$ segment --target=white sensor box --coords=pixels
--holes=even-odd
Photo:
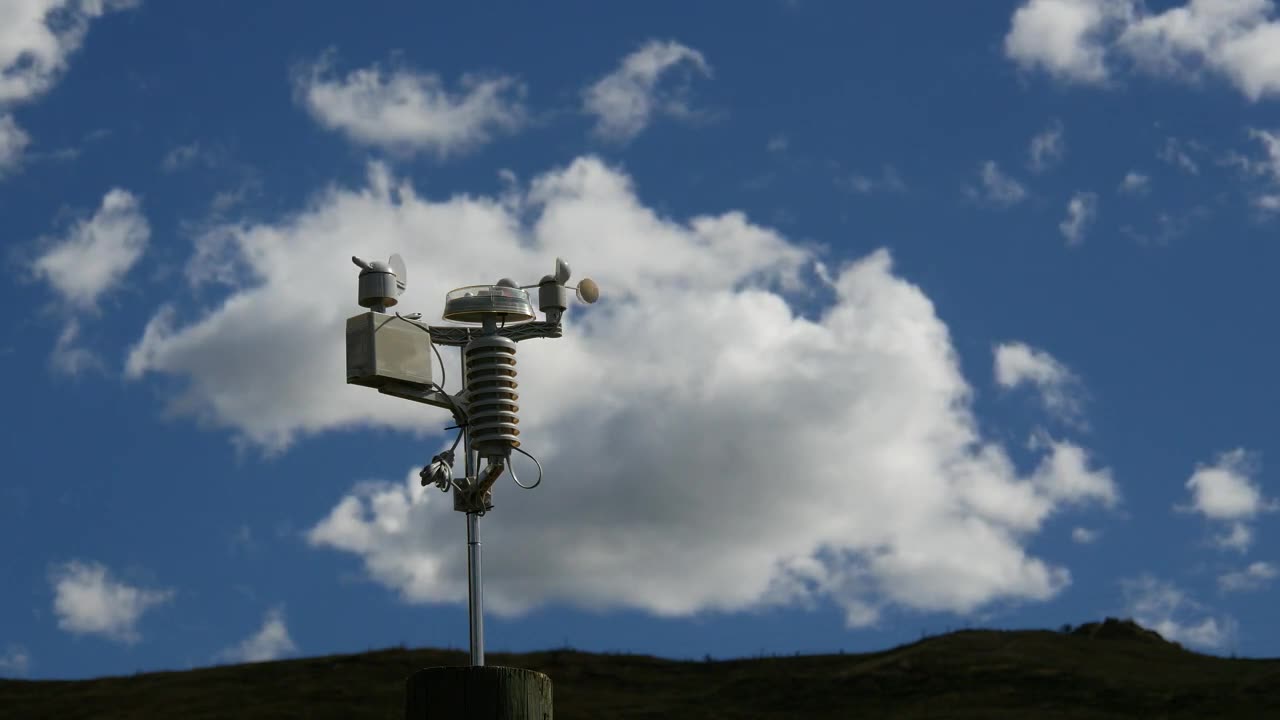
[[[379,388],[392,382],[408,383],[425,387],[432,383],[432,343],[426,326],[392,315],[370,311],[347,319],[346,330],[347,383]]]

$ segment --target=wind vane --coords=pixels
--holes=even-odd
[[[447,293],[442,318],[458,325],[434,326],[419,322],[421,314],[387,313],[407,287],[407,270],[399,255],[392,255],[386,263],[351,257],[360,269],[358,303],[369,310],[346,320],[347,383],[373,387],[382,393],[450,410],[459,432],[451,448],[436,455],[420,474],[422,483],[453,494],[454,509],[466,514],[471,665],[484,666],[483,607],[481,577],[481,546],[478,519],[492,508],[493,485],[506,471],[521,488],[532,489],[542,482],[542,466],[520,447],[515,347],[520,340],[562,337],[561,317],[567,308],[570,267],[561,257],[556,259],[554,274],[543,277],[537,284],[524,286],[504,277],[494,284],[462,287]],[[447,372],[436,345],[461,347],[462,390],[450,396],[444,388]],[[517,478],[510,459],[513,450],[529,456],[538,468],[538,479],[527,486]],[[599,287],[586,277],[575,288],[578,299],[589,304],[599,299]],[[454,478],[455,452],[460,440],[463,444],[464,478]],[[546,320],[537,321],[527,289],[538,288],[538,305]],[[432,354],[440,361],[440,382],[433,381]]]

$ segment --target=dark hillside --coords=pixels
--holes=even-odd
[[[515,655],[491,654],[489,664],[525,667],[546,673],[553,679],[556,718],[942,718],[1280,718],[1280,660],[1225,659],[1193,653],[1127,621],[1089,623],[1069,632],[967,630],[931,638],[883,652],[855,655],[802,656],[685,663],[635,655],[601,655],[562,650]],[[421,667],[466,664],[465,653],[432,650],[385,650],[356,655],[334,656],[80,681],[0,681],[0,718],[401,718],[404,678]]]

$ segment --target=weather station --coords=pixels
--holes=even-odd
[[[442,319],[454,324],[431,325],[421,322],[422,314],[393,311],[407,286],[407,268],[398,254],[384,262],[351,258],[360,269],[358,303],[368,311],[349,318],[346,324],[347,383],[374,388],[381,393],[449,410],[458,432],[450,448],[436,454],[420,473],[422,484],[452,494],[453,508],[466,516],[470,667],[428,668],[413,674],[407,682],[406,718],[443,720],[551,718],[551,679],[531,670],[485,666],[481,561],[480,518],[493,509],[493,487],[505,473],[522,489],[532,489],[541,484],[543,468],[536,458],[521,447],[516,360],[517,342],[533,338],[560,338],[571,289],[580,301],[591,305],[599,299],[599,286],[587,277],[570,287],[570,266],[557,257],[554,272],[532,285],[522,286],[506,277],[491,285],[462,286],[446,294]],[[446,389],[446,368],[438,346],[460,347],[461,389],[451,395]],[[513,451],[528,456],[539,472],[531,483],[521,482],[511,461]],[[536,288],[542,320],[538,320],[528,291]],[[454,470],[459,443],[462,447],[462,478]],[[436,382],[432,358],[440,365],[440,379]]]

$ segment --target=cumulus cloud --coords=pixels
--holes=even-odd
[[[966,194],[972,199],[986,202],[999,207],[1008,207],[1016,204],[1025,199],[1027,192],[1024,186],[1019,182],[1001,171],[995,161],[986,161],[980,166],[979,173],[981,188],[966,187]]]
[[[878,177],[857,173],[850,175],[846,182],[840,183],[857,194],[868,194],[881,191],[894,192],[904,192],[907,188],[898,170],[892,164],[884,164]]]
[[[1264,194],[1253,197],[1252,204],[1257,208],[1266,212],[1280,212],[1280,194]]]
[[[10,114],[2,114],[0,118],[0,179],[16,170],[21,164],[24,150],[30,144],[30,137],[22,128],[18,126]]]
[[[1083,527],[1076,527],[1072,529],[1071,537],[1074,543],[1081,544],[1091,544],[1097,541],[1101,535],[1101,531],[1095,529],[1091,529]]]
[[[190,167],[201,162],[211,165],[214,161],[214,156],[210,151],[203,147],[199,141],[194,141],[188,144],[179,145],[170,149],[162,159],[161,168],[167,172],[172,172]]]
[[[1095,192],[1075,192],[1067,204],[1066,217],[1059,223],[1059,229],[1069,245],[1079,245],[1083,240],[1087,229],[1095,221],[1097,214],[1098,198]]]
[[[1242,569],[1225,573],[1218,577],[1218,587],[1223,592],[1236,592],[1257,590],[1266,585],[1280,573],[1275,564],[1262,561],[1256,561]]]
[[[1244,551],[1251,545],[1253,538],[1252,526],[1248,523],[1260,514],[1276,510],[1278,503],[1263,496],[1261,487],[1252,479],[1257,470],[1257,460],[1242,447],[1220,454],[1213,464],[1200,464],[1185,484],[1192,496],[1190,505],[1175,509],[1198,513],[1210,521],[1227,525],[1228,531],[1214,538],[1219,546]]]
[[[4,22],[0,22],[0,105],[30,100],[47,92],[66,68],[69,58],[82,44],[91,20],[113,10],[137,6],[138,1],[84,0],[12,0],[4,5]]]
[[[1046,436],[1038,438],[1032,445],[1033,449],[1046,448],[1050,451],[1032,475],[1033,484],[1040,490],[1042,495],[1052,501],[1080,504],[1098,503],[1108,507],[1114,506],[1119,500],[1119,493],[1109,469],[1090,469],[1088,454],[1084,449],[1069,442],[1055,440]]]
[[[1153,13],[1145,4],[1131,0],[1029,0],[1015,10],[1005,42],[1005,54],[1023,69],[1040,69],[1061,80],[1100,85],[1128,66],[1151,75],[1194,81],[1208,75],[1222,77],[1253,102],[1280,92],[1280,24],[1275,17],[1275,4],[1270,0],[1193,0]]]
[[[1190,0],[1184,4],[1159,13],[1136,16],[1117,39],[1118,47],[1132,57],[1140,67],[1153,72],[1183,78],[1195,78],[1207,71],[1227,77],[1247,98],[1254,101],[1280,91],[1280,25],[1274,19],[1275,4],[1269,0]]]
[[[325,57],[294,75],[295,89],[299,100],[317,122],[327,129],[338,131],[354,142],[402,154],[427,151],[441,158],[474,149],[500,134],[513,132],[525,124],[526,112],[523,104],[524,86],[513,77],[463,75],[456,91],[450,91],[437,74],[401,68],[385,71],[378,65],[352,71],[341,77],[334,74],[330,58]]]
[[[63,374],[71,376],[78,376],[90,370],[101,371],[105,369],[102,359],[92,351],[77,344],[80,333],[80,324],[78,319],[73,318],[67,321],[55,344],[51,359],[51,363],[54,370]]]
[[[1230,645],[1236,638],[1239,624],[1229,616],[1213,616],[1205,606],[1196,601],[1171,582],[1163,581],[1150,575],[1122,580],[1122,590],[1130,613],[1139,624],[1157,631],[1165,639],[1201,649],[1220,650]]]
[[[1280,211],[1280,146],[1280,131],[1249,128],[1248,133],[1250,138],[1259,142],[1263,146],[1264,156],[1260,159],[1254,159],[1234,153],[1229,157],[1227,162],[1238,166],[1250,175],[1264,177],[1269,181],[1269,187],[1252,198],[1252,204],[1261,210],[1269,212]]]
[[[604,139],[617,142],[627,142],[644,130],[656,115],[683,117],[691,114],[685,86],[663,87],[662,79],[681,69],[686,71],[685,80],[692,74],[710,76],[712,70],[701,53],[678,42],[652,40],[623,59],[619,67],[583,91],[583,111],[596,117],[595,134]]]
[[[1147,175],[1134,171],[1129,171],[1124,177],[1118,187],[1118,191],[1123,194],[1140,195],[1148,193],[1150,185],[1150,179]]]
[[[1275,182],[1280,183],[1280,131],[1249,128],[1249,137],[1262,144],[1266,157],[1259,161],[1255,161],[1251,164],[1259,174],[1266,174]]]
[[[101,564],[70,561],[55,568],[51,574],[54,596],[54,611],[58,618],[58,627],[74,634],[94,634],[128,644],[137,643],[142,638],[137,630],[138,621],[145,612],[172,599],[172,590],[157,590],[134,587],[113,578],[107,568]]]
[[[994,349],[994,373],[997,384],[1005,388],[1014,388],[1025,385],[1034,386],[1045,409],[1061,420],[1075,424],[1083,423],[1083,390],[1079,379],[1063,364],[1046,351],[1040,350],[1021,342],[1008,342],[997,345]]]
[[[1045,443],[1031,475],[1020,475],[1003,447],[981,436],[947,328],[922,290],[894,273],[890,254],[882,250],[825,273],[835,300],[816,320],[798,314],[810,272],[822,277],[812,252],[736,212],[680,219],[665,217],[639,202],[628,176],[594,158],[580,158],[498,198],[470,195],[428,200],[375,164],[365,187],[327,189],[302,210],[275,223],[229,225],[220,262],[239,264],[245,279],[219,308],[186,318],[176,307],[156,315],[131,354],[127,369],[133,377],[162,372],[188,381],[174,408],[234,431],[243,441],[278,450],[300,435],[358,426],[436,433],[448,418],[343,382],[343,318],[355,314],[353,252],[374,258],[401,251],[415,275],[402,305],[431,314],[452,286],[496,280],[491,273],[537,279],[559,254],[599,281],[606,294],[600,304],[571,312],[564,338],[520,345],[522,441],[547,469],[545,485],[531,493],[501,484],[486,532],[486,600],[496,614],[513,615],[552,602],[595,608],[628,607],[668,616],[827,599],[842,608],[851,624],[873,623],[887,607],[966,612],[999,600],[1046,600],[1069,583],[1068,569],[1029,554],[1025,545],[1049,515],[1069,508],[1108,502],[1115,490],[1109,474],[1071,443]],[[307,532],[310,543],[358,557],[369,576],[411,602],[456,602],[466,598],[464,557],[456,552],[458,520],[447,495],[421,488],[415,467],[402,482],[359,483]],[[287,278],[270,270],[287,259],[295,268]]]
[[[220,653],[219,658],[226,661],[236,663],[250,663],[271,661],[295,653],[297,649],[288,632],[282,609],[274,608],[267,613],[258,631],[234,646],[227,649]]]
[[[141,210],[138,198],[126,190],[114,188],[105,195],[97,212],[90,219],[77,222],[62,238],[54,238],[47,248],[33,263],[34,272],[49,284],[63,300],[82,310],[95,310],[100,297],[117,285],[142,256],[150,236],[149,225]]]
[[[31,266],[35,276],[45,281],[66,305],[78,312],[96,312],[101,298],[119,285],[144,254],[150,235],[150,228],[136,196],[117,187],[105,195],[99,208],[91,218],[78,221],[63,236],[41,239],[42,251],[32,262]],[[81,325],[77,316],[69,315],[57,339],[50,360],[53,370],[74,377],[88,370],[101,370],[105,365],[94,352],[80,345]]]
[[[1173,137],[1169,137],[1156,156],[1168,164],[1192,175],[1198,175],[1200,171],[1199,165],[1191,156],[1189,150],[1202,150],[1203,148],[1200,144],[1194,141],[1183,141]]]
[[[1252,526],[1246,523],[1237,521],[1229,524],[1227,530],[1214,537],[1214,543],[1221,548],[1236,550],[1243,553],[1251,546],[1254,536]]]
[[[1104,82],[1109,77],[1106,62],[1106,36],[1129,21],[1133,13],[1132,3],[1126,0],[1029,0],[1013,13],[1010,29],[1004,40],[1005,55],[1023,68],[1043,70],[1060,79],[1073,82],[1094,84]]]
[[[30,654],[26,648],[17,644],[9,644],[0,655],[0,673],[18,677],[26,676],[30,668]]]
[[[137,6],[137,0],[10,0],[0,6],[0,112],[33,101],[48,92],[65,70],[70,57],[82,44],[92,20],[114,10]],[[30,139],[9,114],[0,114],[0,177],[18,166],[23,152]]]
[[[1033,137],[1029,147],[1029,167],[1036,172],[1042,172],[1051,168],[1061,161],[1065,153],[1065,144],[1063,140],[1063,127],[1061,121],[1054,121],[1044,130]]]
[[[1185,485],[1193,494],[1192,508],[1212,520],[1232,520],[1250,518],[1264,510],[1268,504],[1264,499],[1258,486],[1251,481],[1253,469],[1244,450],[1236,449],[1220,455],[1215,465],[1200,465]]]

